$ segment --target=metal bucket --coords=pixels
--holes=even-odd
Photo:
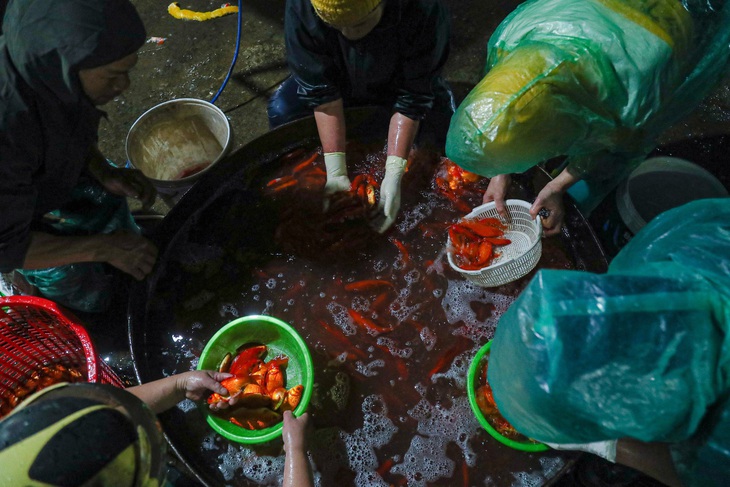
[[[155,106],[141,115],[131,127],[126,139],[126,152],[129,165],[143,172],[151,181],[160,194],[174,198],[182,195],[205,173],[224,157],[231,144],[231,130],[229,122],[224,113],[216,106],[203,100],[188,98],[181,98],[168,101]]]

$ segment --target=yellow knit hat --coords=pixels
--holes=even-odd
[[[350,26],[359,22],[376,8],[380,4],[382,0],[311,0],[312,5],[320,18],[329,24],[335,25],[339,27],[343,27]]]

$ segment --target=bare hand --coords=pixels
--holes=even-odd
[[[564,220],[564,215],[563,192],[554,190],[547,184],[539,193],[529,212],[534,220],[542,209],[547,210],[547,216],[541,216],[544,235],[547,236],[557,235],[561,230]]]
[[[198,401],[206,397],[211,391],[223,395],[229,394],[225,387],[220,384],[221,381],[232,376],[232,374],[219,372],[211,370],[197,370],[180,374],[177,379],[176,386],[176,390],[184,393],[186,398],[194,401]]]
[[[141,201],[144,210],[150,208],[155,201],[156,191],[148,178],[140,171],[136,169],[119,168],[115,168],[107,164],[108,168],[96,173],[99,181],[106,190],[117,195],[135,198]]]
[[[209,405],[209,408],[214,411],[219,411],[234,407],[239,400],[241,396],[241,391],[238,392],[229,396],[229,392],[227,390],[223,393],[218,393],[224,397],[220,400]]]
[[[152,270],[156,261],[158,250],[152,242],[144,237],[129,231],[120,231],[109,235],[104,235],[104,245],[107,247],[104,253],[107,257],[105,261],[124,272],[131,275],[138,280],[144,279]]]
[[[299,417],[295,417],[291,411],[285,411],[283,415],[283,430],[282,432],[285,452],[290,453],[293,451],[302,451],[305,449],[306,441],[306,431],[308,426],[309,414],[305,413]]]
[[[488,187],[483,196],[483,203],[495,202],[497,212],[505,221],[509,221],[509,215],[505,204],[506,194],[511,184],[511,175],[507,174],[494,176],[490,179]]]

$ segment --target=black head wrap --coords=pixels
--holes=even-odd
[[[127,0],[10,0],[3,24],[3,35],[10,58],[23,79],[35,92],[45,94],[49,92],[65,103],[74,102],[81,93],[78,77],[78,70],[102,66],[123,58],[137,51],[145,41],[145,28],[134,6]]]

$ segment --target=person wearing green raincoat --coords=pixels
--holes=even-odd
[[[154,187],[139,171],[119,168],[108,163],[97,147],[98,124],[104,113],[97,108],[122,93],[129,85],[129,72],[138,60],[136,52],[145,42],[145,29],[133,5],[128,0],[11,0],[7,6],[0,38],[0,93],[3,109],[0,115],[0,272],[17,270],[46,297],[77,310],[101,311],[108,305],[112,291],[111,266],[139,280],[149,274],[156,260],[157,248],[138,233],[124,197],[138,198],[148,207],[156,197]]]
[[[490,38],[484,76],[458,108],[451,121],[446,143],[446,155],[463,169],[491,178],[483,199],[484,203],[494,202],[499,213],[506,218],[505,197],[511,183],[511,173],[520,173],[547,161],[562,163],[554,172],[555,178],[539,191],[530,211],[533,218],[543,209],[544,235],[559,234],[564,218],[564,195],[569,194],[585,217],[655,149],[660,136],[696,108],[725,75],[730,65],[730,3],[712,0],[530,0],[521,4],[501,23]]]
[[[718,487],[728,485],[730,474],[730,198],[698,200],[660,214],[632,238],[611,263],[608,272],[601,275],[578,271],[540,270],[499,321],[490,351],[488,378],[495,402],[503,416],[521,433],[556,448],[588,451],[644,472],[671,486]]]

